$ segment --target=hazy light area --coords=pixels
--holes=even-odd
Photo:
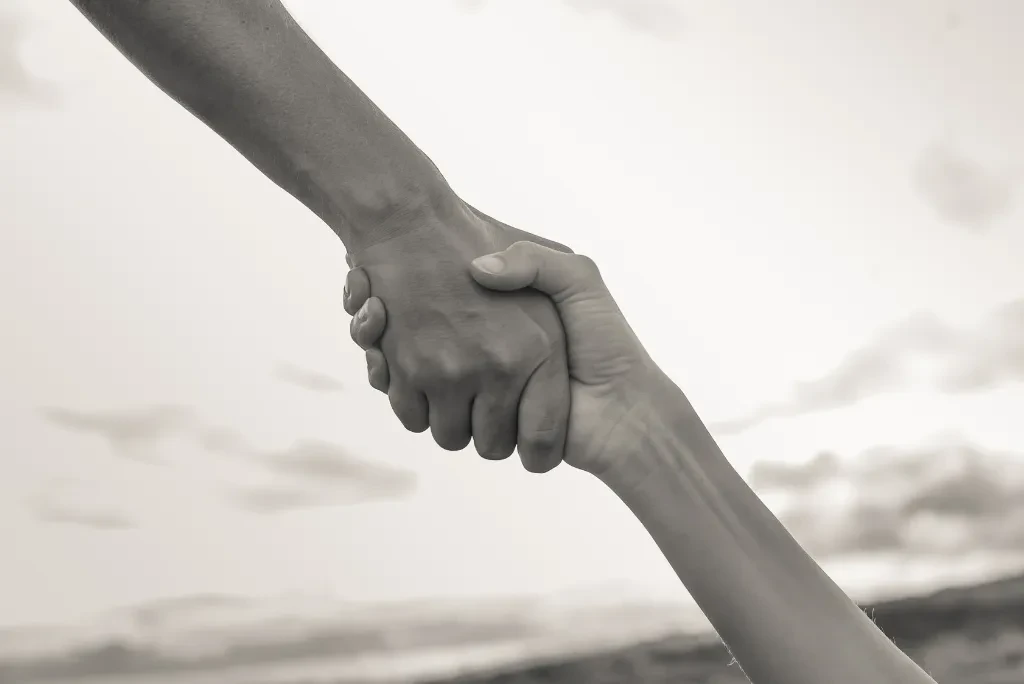
[[[859,595],[890,594],[1024,567],[1024,217],[1019,200],[1024,154],[1024,5],[1011,0],[820,3],[485,0],[290,0],[286,3],[319,44],[435,161],[459,193],[494,216],[593,256],[640,337],[712,426],[727,454],[845,588]],[[351,344],[340,296],[346,270],[343,247],[324,225],[141,76],[66,1],[18,0],[0,8],[0,314],[4,338],[0,362],[0,625],[73,624],[95,615],[182,597],[227,595],[259,607],[316,595],[342,602],[494,602],[523,595],[585,607],[598,586],[641,600],[686,604],[686,595],[640,526],[599,484],[566,467],[538,479],[513,461],[497,464],[439,450],[426,436],[405,433],[384,397],[366,387],[362,353]]]

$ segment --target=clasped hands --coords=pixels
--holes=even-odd
[[[394,412],[408,430],[421,433],[429,428],[436,443],[447,450],[462,450],[472,439],[481,457],[497,460],[509,457],[517,447],[525,469],[545,473],[563,461],[600,477],[610,473],[643,436],[642,413],[648,406],[652,387],[661,375],[624,318],[593,262],[561,245],[507,226],[467,206],[441,226],[429,223],[350,255],[343,305],[352,318],[350,329],[353,340],[365,350],[370,385],[388,395]]]

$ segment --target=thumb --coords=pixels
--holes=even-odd
[[[471,275],[480,285],[493,290],[508,291],[530,287],[550,296],[556,304],[580,295],[604,293],[605,287],[599,272],[592,260],[582,255],[562,252],[531,242],[520,241],[515,243],[505,250],[476,258],[471,265]]]

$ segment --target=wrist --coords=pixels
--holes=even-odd
[[[462,201],[439,174],[404,182],[398,178],[378,182],[377,186],[354,192],[347,200],[348,209],[340,212],[338,233],[357,263],[360,254],[373,247],[414,231],[450,225],[459,219],[466,210]]]
[[[680,460],[681,453],[701,452],[701,458],[709,458],[707,441],[714,444],[692,406],[681,389],[659,369],[655,369],[645,383],[645,390],[625,418],[627,441],[619,445],[617,457],[609,468],[597,477],[621,498],[627,501],[642,495],[654,482],[664,484],[665,478],[676,479],[686,475],[685,468],[697,466]],[[691,443],[702,435],[706,436],[705,445]]]

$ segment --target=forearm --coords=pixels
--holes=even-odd
[[[431,161],[344,75],[295,22],[278,0],[72,0],[73,4],[148,78],[232,145],[267,176],[323,219],[353,252],[386,236],[392,225],[423,212],[443,213],[456,199]]]
[[[933,680],[894,645],[806,553],[729,464],[682,393],[667,381],[656,404],[664,407],[651,415],[642,447],[634,456],[637,467],[628,481],[611,476],[605,480],[642,522],[753,684],[935,684]]]

